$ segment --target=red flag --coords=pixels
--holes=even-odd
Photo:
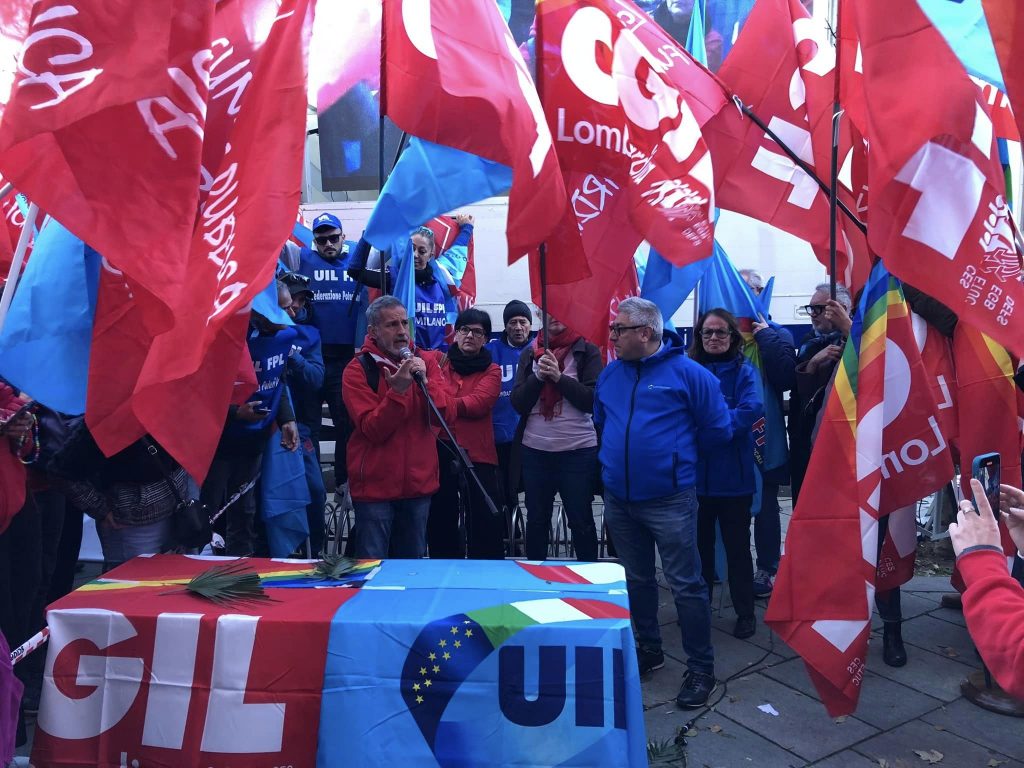
[[[718,76],[808,164],[817,170],[819,178],[828,178],[830,163],[831,123],[835,70],[835,52],[826,42],[824,30],[810,17],[799,0],[758,0]],[[828,246],[828,198],[816,181],[798,168],[759,127],[733,109],[723,111],[709,122],[705,133],[715,161],[718,205],[762,220],[814,244]]]
[[[1008,206],[1000,191],[1005,184],[994,144],[993,124],[979,90],[963,71],[962,65],[916,4],[910,3],[896,15],[885,0],[864,0],[856,5],[854,14],[862,48],[871,200],[870,245],[894,274],[951,307],[957,307],[961,320],[983,331],[1018,354],[1024,351],[1024,338],[1015,308],[1024,302],[1024,294]]]
[[[117,0],[69,5],[57,0],[43,0],[33,6],[30,33],[23,46],[20,70],[0,128],[0,172],[20,191],[124,271],[148,319],[170,323],[170,308],[185,276],[185,260],[197,203],[213,5],[199,0]]]
[[[386,0],[384,4],[382,112],[411,135],[478,155],[512,168],[513,182],[510,193],[507,231],[510,263],[535,248],[556,228],[567,207],[565,190],[552,144],[552,140],[534,85],[500,11],[494,3],[457,0]],[[586,271],[578,259],[574,265],[553,264],[553,279],[573,279]],[[555,274],[564,269],[568,276]]]
[[[1019,136],[1024,137],[1024,68],[1020,65],[1024,57],[1024,9],[1017,0],[982,0],[984,10],[993,39],[993,43],[1016,120]]]
[[[616,216],[611,226],[632,228],[671,262],[680,266],[710,255],[713,235],[714,181],[711,159],[700,130],[727,102],[721,85],[629,0],[577,0],[541,3],[537,23],[542,75],[539,83],[548,120],[554,132],[559,161],[568,181],[571,176],[617,190]],[[585,202],[586,189],[567,183],[577,227],[586,243],[593,221],[603,213]],[[617,278],[623,274],[633,254],[631,250],[615,254],[620,263]],[[593,270],[594,251],[585,249]],[[611,292],[599,298],[607,308]],[[599,345],[604,338],[587,337]],[[618,288],[618,278],[609,287]]]
[[[613,324],[619,313],[619,305],[627,298],[640,296],[640,288],[634,260],[634,268],[627,271],[620,282],[618,289],[612,299],[609,307],[608,320],[609,325]],[[606,363],[610,363],[617,358],[613,345],[609,340],[606,344],[605,349]]]
[[[306,91],[306,56],[312,8],[308,0],[265,1],[221,4],[217,11],[206,137],[203,148],[204,182],[184,290],[175,304],[175,328],[156,338],[148,354],[132,399],[135,413],[146,430],[197,479],[204,477],[221,433],[245,336],[251,299],[271,281],[280,249],[291,233],[300,195],[305,129]],[[183,420],[171,404],[190,403],[190,419]]]
[[[472,307],[476,302],[477,291],[475,261],[475,246],[474,239],[472,235],[467,246],[467,263],[461,281],[461,285],[456,288],[453,284],[449,287],[458,304],[460,310]],[[460,230],[453,216],[439,216],[429,221],[425,225],[434,232],[436,253],[439,257],[451,246]]]

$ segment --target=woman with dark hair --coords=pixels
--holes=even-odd
[[[441,364],[449,397],[447,417],[456,439],[468,455],[484,488],[494,502],[498,504],[497,460],[492,419],[492,412],[501,392],[501,373],[485,345],[490,337],[491,321],[487,313],[471,307],[459,313],[456,322],[455,340]],[[440,487],[432,499],[427,526],[428,549],[431,558],[461,558],[465,554],[474,559],[500,559],[504,557],[504,519],[492,514],[476,483],[463,471],[453,447],[443,433],[437,443]],[[459,507],[465,510],[465,548],[459,526]]]
[[[698,524],[698,545],[704,578],[712,594],[715,565],[715,523],[719,524],[726,553],[730,594],[737,617],[733,635],[739,638],[751,637],[755,632],[753,566],[750,549],[751,504],[755,488],[755,450],[752,427],[763,415],[764,410],[757,372],[742,354],[743,339],[736,318],[725,309],[715,308],[699,318],[689,352],[690,357],[705,367],[717,377],[731,417],[734,437],[728,444],[701,451],[697,466]]]

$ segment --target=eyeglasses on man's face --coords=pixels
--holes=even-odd
[[[731,333],[728,329],[702,329],[700,334],[703,339],[709,339],[713,338],[724,339],[729,337]]]
[[[827,307],[825,304],[807,304],[803,308],[811,318],[818,317],[824,312]]]
[[[630,325],[628,326],[624,325],[612,324],[608,326],[610,336],[615,337],[620,336],[622,332],[627,331],[640,329],[646,327],[645,325]]]
[[[334,234],[330,235],[315,236],[315,242],[320,245],[327,245],[328,243],[333,245],[338,244],[342,236],[341,234]]]
[[[486,334],[483,328],[477,327],[462,326],[455,331],[463,336],[470,335],[476,338],[484,338]]]

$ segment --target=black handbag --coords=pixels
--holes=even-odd
[[[212,526],[203,506],[198,500],[183,498],[168,471],[159,457],[159,449],[147,436],[142,439],[150,458],[158,468],[176,501],[176,505],[172,518],[173,537],[176,546],[186,549],[199,549],[209,544],[212,538]]]

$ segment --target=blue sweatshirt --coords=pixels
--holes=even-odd
[[[710,447],[699,455],[697,469],[697,495],[721,497],[753,494],[756,488],[753,426],[764,414],[758,371],[741,355],[730,361],[706,363],[705,367],[717,378],[727,406],[734,436],[728,444]]]
[[[635,502],[663,498],[696,486],[698,450],[728,443],[733,433],[732,422],[717,380],[711,373],[686,356],[682,340],[675,332],[665,331],[663,347],[651,357],[636,361],[614,361],[599,375],[594,400],[594,420],[601,432],[600,459],[605,490],[618,499]]]
[[[501,392],[492,412],[495,444],[511,444],[514,440],[520,417],[511,404],[511,393],[522,350],[534,343],[532,333],[524,345],[519,347],[514,346],[509,342],[504,331],[499,338],[491,341],[486,346],[491,354],[493,362],[500,367],[502,379]]]
[[[344,253],[334,260],[324,259],[317,251],[303,248],[300,253],[300,264],[298,272],[310,278],[315,304],[314,323],[320,333],[322,343],[326,345],[356,345],[356,327],[359,314],[365,310],[361,306],[351,307],[357,284],[347,273],[349,255]],[[346,242],[350,253],[356,243]]]
[[[287,363],[288,383],[297,422],[301,433],[306,437],[310,432],[311,427],[318,427],[321,416],[321,405],[320,390],[323,385],[325,368],[321,351],[320,335],[315,327],[297,322],[294,328],[296,337],[292,344],[292,351]]]
[[[275,421],[282,397],[285,392],[285,375],[288,358],[297,335],[294,327],[287,327],[271,335],[263,335],[252,329],[247,342],[258,384],[256,392],[247,400],[268,409],[267,415],[259,422],[230,421],[226,431],[236,437],[260,432],[267,428]]]

